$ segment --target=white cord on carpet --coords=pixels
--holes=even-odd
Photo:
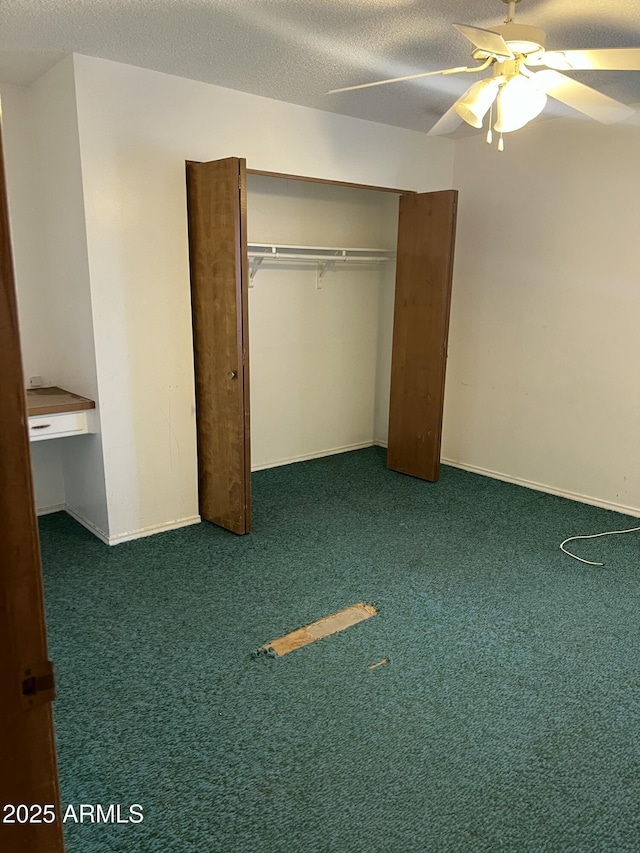
[[[590,561],[577,556],[574,554],[566,550],[563,546],[568,542],[579,539],[588,539],[617,534],[622,534],[631,532],[640,531],[640,526],[628,529],[604,532],[596,534],[573,536],[566,539],[560,544],[560,550],[569,556],[585,564],[596,566],[604,566],[604,563]]]

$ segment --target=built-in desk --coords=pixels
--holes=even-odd
[[[34,441],[72,436],[95,432],[92,416],[95,405],[94,401],[72,393],[56,386],[27,389],[27,409],[30,441]]]

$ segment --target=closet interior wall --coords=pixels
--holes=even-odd
[[[315,263],[263,262],[255,274],[249,293],[252,470],[256,470],[385,442],[388,415],[395,262],[366,265],[338,264],[324,275],[319,288]],[[343,248],[376,248],[396,251],[398,219],[398,198],[396,194],[255,175],[247,175],[247,220],[248,242]]]

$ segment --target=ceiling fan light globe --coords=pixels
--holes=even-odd
[[[506,82],[499,92],[497,100],[497,119],[494,129],[499,133],[508,133],[522,128],[530,121],[541,113],[547,102],[547,95],[536,87],[531,80],[523,76],[516,76]]]
[[[475,82],[454,105],[454,109],[465,122],[476,128],[482,127],[484,117],[495,100],[499,87],[498,81],[494,78],[488,78]]]
[[[473,127],[478,129],[482,127],[483,121],[473,114],[468,107],[462,104],[455,103],[454,107],[459,116],[468,124]]]

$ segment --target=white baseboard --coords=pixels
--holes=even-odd
[[[63,509],[79,523],[92,533],[104,543],[106,544],[110,544],[108,534],[83,516],[81,513],[74,508],[66,504]]]
[[[561,497],[634,517],[640,517],[640,508],[633,507],[558,488],[473,465],[462,463],[442,457],[442,464],[527,488]],[[37,515],[43,515],[64,510],[105,544],[114,545],[163,532],[199,523],[201,519],[199,515],[189,517],[166,523],[151,526],[115,536],[109,536],[72,507],[63,504],[38,508]],[[252,471],[257,471],[317,458],[329,456],[373,446],[387,447],[387,442],[375,441],[333,448],[314,453],[277,460],[254,467]]]
[[[66,504],[62,503],[61,504],[51,505],[36,508],[36,514],[38,517],[57,512],[66,510]]]
[[[290,464],[343,453],[346,452],[362,449],[373,446],[375,443],[373,439],[369,441],[327,449],[309,454],[305,454],[297,456],[289,457],[260,464],[252,467],[252,472],[258,471]]]
[[[166,532],[175,529],[200,523],[202,518],[198,515],[164,523],[143,528],[130,532],[108,537],[108,545],[114,545],[153,535],[157,533]]]
[[[103,542],[108,545],[114,545],[159,533],[195,524],[200,523],[201,519],[199,515],[185,518],[170,522],[151,526],[122,534],[111,536],[84,517],[80,512],[68,505],[64,505],[59,508],[66,511],[75,520],[87,529]]]
[[[632,507],[587,495],[553,487],[547,485],[484,468],[464,463],[460,463],[443,457],[440,462],[446,465],[506,482],[568,499],[635,517],[640,517],[640,508]]]
[[[506,482],[568,499],[635,517],[640,517],[640,508],[633,507],[566,490],[555,488],[547,485],[473,465],[458,462],[445,458],[441,458],[441,463],[446,465]],[[375,441],[376,446],[387,447],[387,442]]]

